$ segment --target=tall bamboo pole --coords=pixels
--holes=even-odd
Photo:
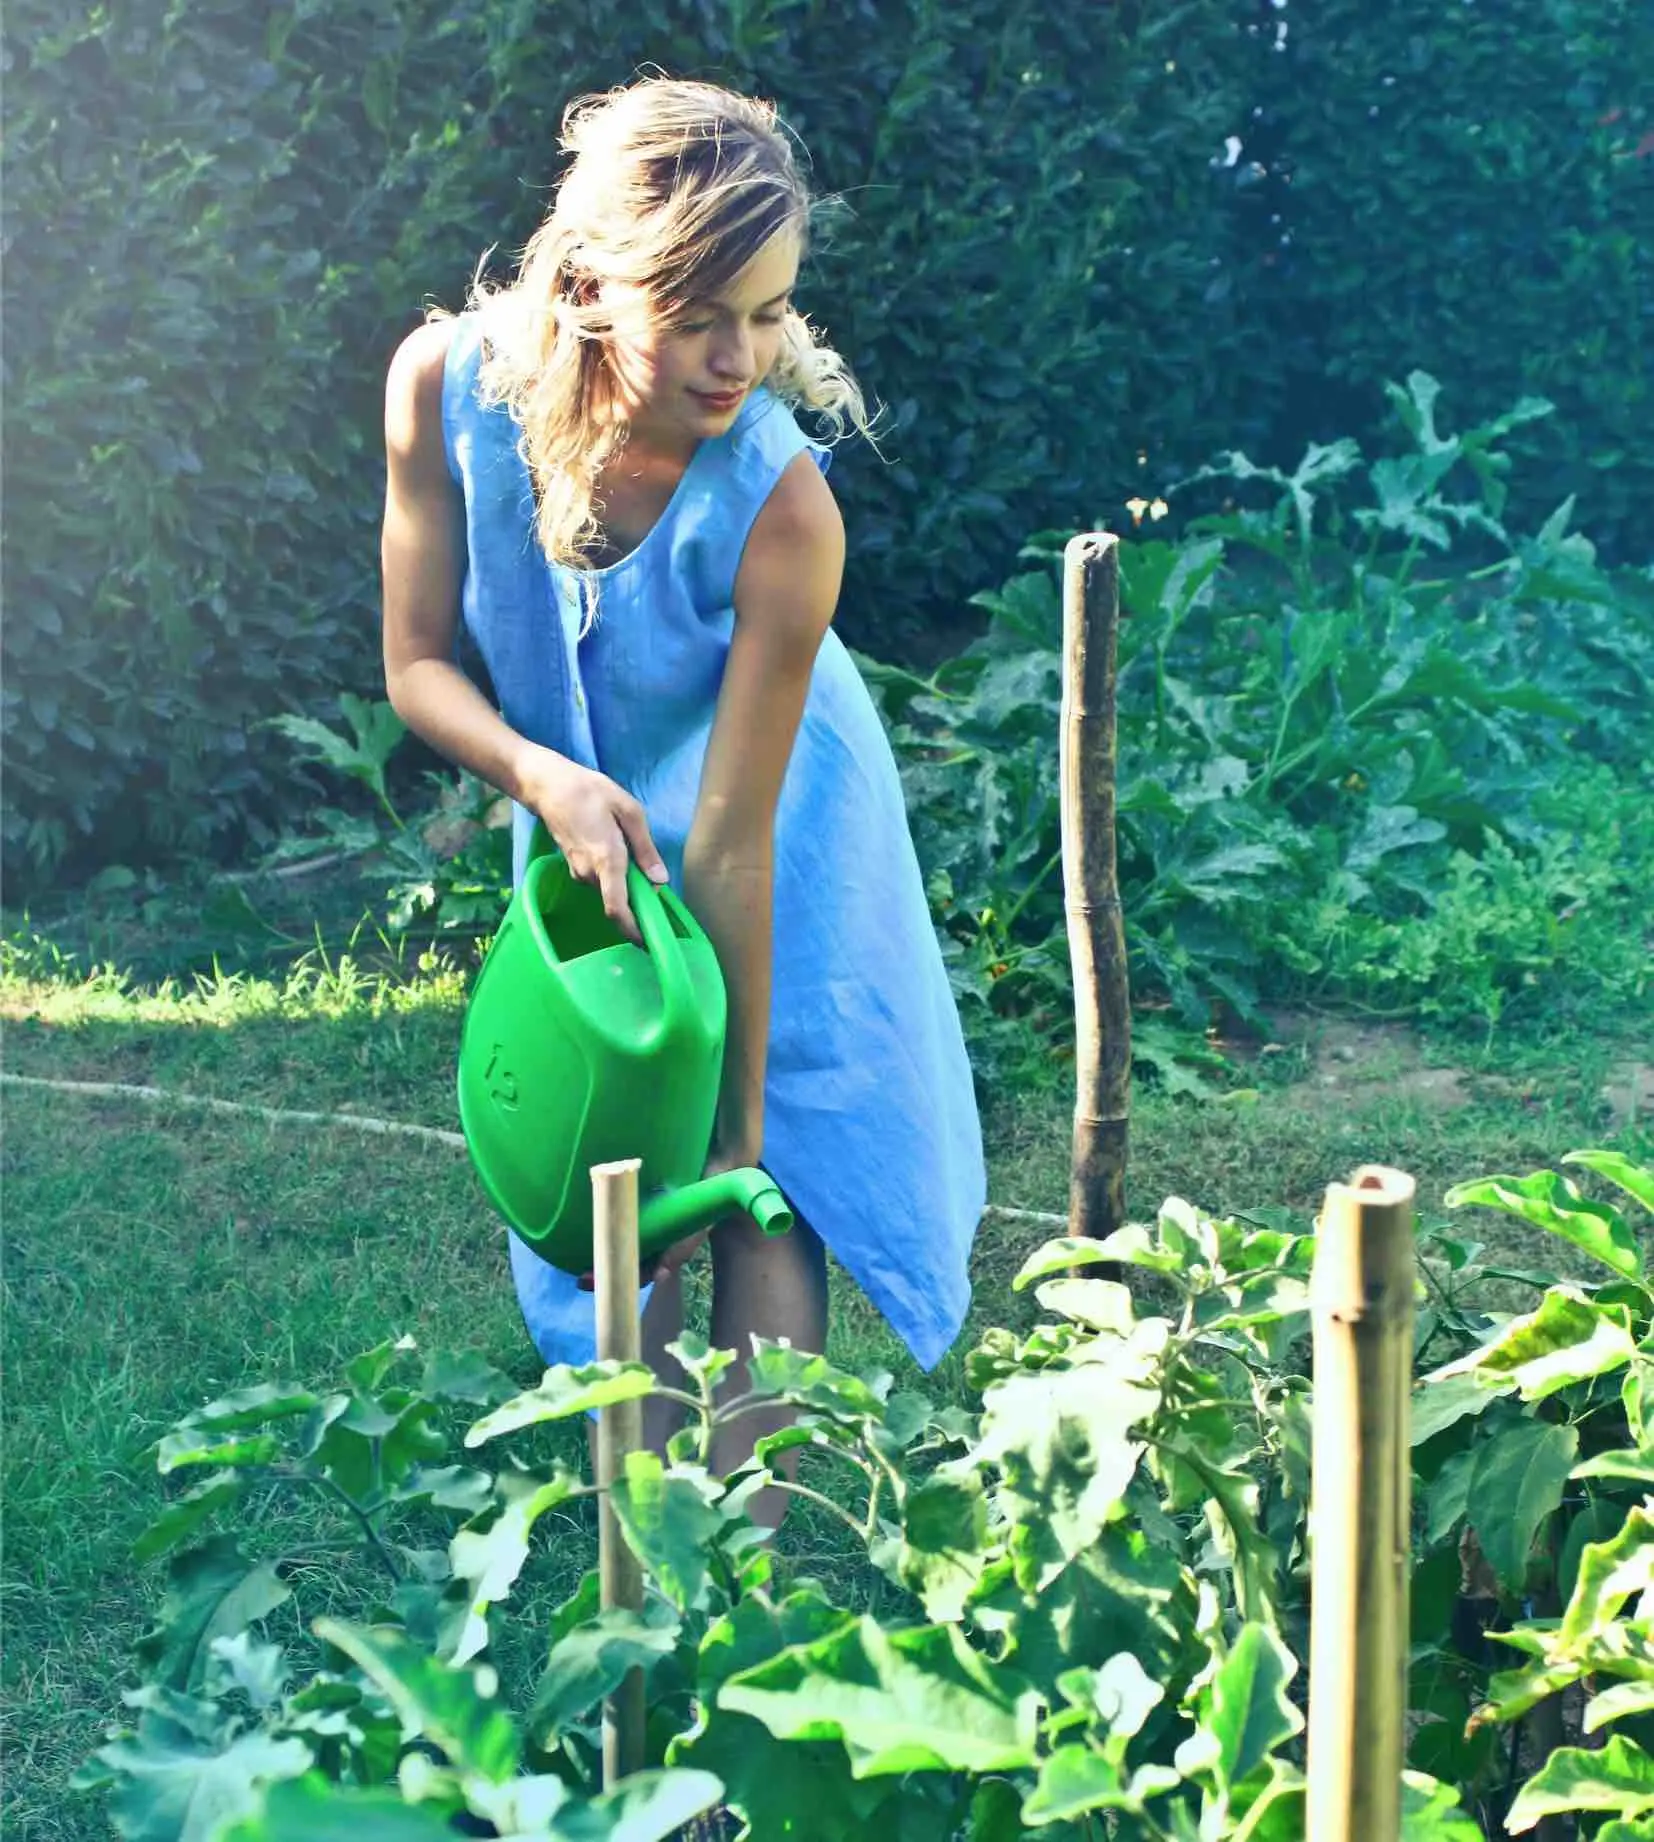
[[[592,1167],[594,1213],[594,1279],[599,1359],[640,1361],[638,1189],[639,1160],[633,1159]],[[643,1610],[642,1569],[623,1536],[611,1504],[609,1488],[624,1471],[627,1454],[642,1446],[642,1401],[630,1399],[599,1410],[596,1443],[596,1481],[599,1487],[599,1563],[601,1607]],[[634,1667],[604,1704],[602,1724],[603,1779],[605,1788],[643,1767],[646,1712],[643,1673]]]
[[[1311,1512],[1311,1611],[1307,1842],[1394,1842],[1399,1833],[1407,1670],[1410,1494],[1409,1429],[1414,1269],[1412,1177],[1393,1169],[1367,1165],[1344,1184],[1330,1184],[1320,1220],[1312,1285],[1314,1383]]]
[[[1116,675],[1119,611],[1117,538],[1105,533],[1076,535],[1065,548],[1063,582],[1064,643],[1060,767],[1061,834],[1067,923],[1076,1012],[1076,1086],[1069,1212],[1071,1234],[1102,1239],[1124,1222],[1131,1063],[1129,981],[1116,860]]]

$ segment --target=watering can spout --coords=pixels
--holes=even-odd
[[[793,1226],[793,1214],[774,1180],[761,1169],[749,1167],[727,1171],[691,1184],[659,1192],[645,1200],[639,1212],[639,1248],[644,1259],[654,1257],[679,1240],[707,1228],[726,1215],[746,1213],[764,1233],[774,1235],[786,1232]]]

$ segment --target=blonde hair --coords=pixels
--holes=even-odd
[[[505,404],[522,431],[519,446],[535,489],[537,539],[551,562],[580,566],[600,535],[594,484],[625,438],[625,423],[612,416],[606,344],[615,332],[614,310],[599,297],[606,282],[640,291],[652,315],[666,321],[728,285],[775,235],[790,230],[804,245],[815,209],[773,106],[705,83],[655,77],[571,104],[563,120],[562,149],[573,158],[558,186],[552,209],[523,251],[516,277],[504,288],[474,281],[468,306],[480,314],[485,344],[478,385],[484,404]],[[853,428],[871,434],[862,396],[846,365],[790,306],[785,313],[778,356],[766,383],[782,401],[818,413],[831,440]]]

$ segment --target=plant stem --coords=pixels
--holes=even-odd
[[[842,1522],[859,1538],[863,1536],[863,1526],[851,1514],[822,1493],[803,1485],[788,1481],[771,1473],[771,1486],[810,1501]]]

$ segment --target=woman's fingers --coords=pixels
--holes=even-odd
[[[630,905],[626,884],[629,859],[625,845],[617,831],[611,842],[594,853],[595,865],[595,878],[601,894],[606,915],[632,943],[642,946],[642,937]]]
[[[643,807],[629,795],[622,795],[614,807],[614,816],[633,857],[650,881],[659,884],[668,881],[668,870],[654,843]]]

